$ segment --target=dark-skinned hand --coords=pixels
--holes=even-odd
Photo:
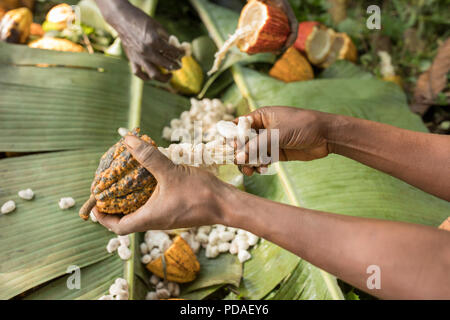
[[[261,108],[247,115],[252,117],[253,121],[252,127],[257,133],[261,133],[261,130],[267,130],[267,139],[265,139],[265,135],[259,134],[246,143],[244,147],[237,151],[238,158],[244,158],[244,156],[239,156],[239,153],[245,153],[245,164],[249,162],[249,150],[259,150],[263,144],[270,155],[271,153],[271,129],[277,129],[279,133],[279,161],[292,161],[297,160],[304,161],[308,161],[325,157],[329,154],[329,150],[326,138],[327,130],[327,124],[324,122],[328,114],[315,111],[289,107],[278,106]],[[256,171],[261,173],[261,168],[267,167],[267,165],[256,167],[241,165],[240,168],[243,173],[250,176]]]
[[[154,146],[134,136],[128,136],[124,139],[128,149],[136,160],[150,172],[154,175],[158,182],[155,190],[146,204],[133,213],[125,215],[112,215],[100,213],[95,207],[93,211],[100,223],[117,234],[122,235],[149,230],[167,230],[191,226],[213,225],[223,220],[221,216],[223,212],[221,207],[224,200],[222,196],[225,191],[234,188],[220,180],[211,173],[201,169],[185,165],[179,165],[175,164],[165,156]]]

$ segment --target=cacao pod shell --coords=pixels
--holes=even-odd
[[[83,52],[86,50],[82,46],[75,43],[69,40],[65,39],[56,38],[50,37],[44,37],[33,41],[28,44],[29,47],[34,48],[49,50],[59,51],[72,52]]]
[[[165,273],[162,257],[157,258],[146,265],[148,270],[157,276],[164,279],[164,275],[166,275],[166,280],[179,283],[184,283],[194,281],[200,269],[200,265],[195,254],[189,245],[181,236],[177,236],[170,247],[164,252],[165,264]]]
[[[100,212],[108,214],[128,214],[135,211],[145,204],[155,189],[157,182],[152,174],[135,160],[124,144],[124,137],[101,157],[91,188],[91,197],[83,206],[80,210],[79,214],[82,219],[87,220],[91,210],[95,205]],[[128,133],[134,135],[151,144],[156,147],[156,144],[147,135],[139,136],[139,127]]]
[[[251,0],[242,9],[238,24],[238,28],[243,28],[248,25],[253,25],[256,21],[260,23],[255,28],[252,35],[241,40],[237,44],[238,48],[243,52],[250,54],[254,54],[264,52],[275,52],[281,49],[284,45],[290,32],[290,26],[289,21],[285,13],[279,8],[270,4],[270,2],[255,0]]]
[[[172,71],[172,77],[170,81],[172,87],[181,93],[189,95],[194,95],[200,92],[203,84],[204,79],[203,70],[197,62],[192,56],[184,56],[181,61],[182,63],[182,68],[178,70]]]
[[[312,80],[314,77],[313,69],[305,57],[293,47],[290,47],[274,65],[269,72],[269,75],[275,78],[285,82],[292,82],[299,81]]]
[[[31,11],[27,8],[23,7],[23,8],[16,9],[8,11],[3,17],[0,23],[0,40],[5,41],[11,43],[18,43],[25,44],[30,34],[30,27],[32,23],[33,17]]]

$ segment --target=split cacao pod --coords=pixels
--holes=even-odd
[[[16,9],[8,11],[3,17],[0,23],[0,40],[5,41],[11,43],[16,43],[25,44],[30,34],[30,27],[32,23],[33,17],[31,11],[27,8],[23,7],[23,8]]]
[[[314,77],[313,69],[305,57],[294,47],[290,47],[281,57],[274,65],[269,72],[269,75],[275,78],[285,82],[292,82],[299,81],[312,80]]]
[[[189,245],[181,236],[177,236],[170,247],[164,252],[164,262],[162,257],[157,258],[146,265],[147,269],[157,276],[172,282],[183,283],[194,281],[200,269],[200,265],[195,254]]]
[[[289,21],[285,13],[279,8],[270,4],[271,3],[258,0],[250,0],[244,7],[241,12],[238,24],[238,29],[244,28],[247,26],[251,26],[253,30],[251,34],[238,42],[237,45],[240,50],[249,54],[254,54],[264,52],[275,52],[281,49],[284,45],[290,32],[290,26]]]
[[[357,62],[358,56],[357,50],[352,40],[347,34],[343,33],[335,33],[329,52],[325,60],[321,64],[317,65],[322,68],[327,68],[331,65],[338,60],[347,60],[353,62]]]

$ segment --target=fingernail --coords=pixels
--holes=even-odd
[[[239,164],[245,164],[246,157],[246,153],[243,151],[241,151],[236,154],[236,162]]]
[[[132,135],[129,135],[125,137],[125,144],[132,149],[134,149],[138,147],[140,143],[140,139]]]

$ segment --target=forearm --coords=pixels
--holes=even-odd
[[[450,137],[448,136],[410,131],[384,124],[345,116],[334,116],[328,132],[328,144],[332,152],[350,158],[391,175],[423,190],[446,200],[450,201],[450,173],[448,169],[450,165]]]
[[[105,20],[111,25],[115,28],[119,23],[122,18],[121,12],[125,12],[129,8],[133,6],[128,0],[95,0],[97,5],[99,8]]]
[[[320,268],[361,289],[381,298],[395,298],[399,299],[418,298],[450,298],[450,281],[448,275],[450,268],[450,233],[425,226],[332,214],[280,204],[239,191],[233,191],[226,194],[227,201],[225,219],[227,224],[248,230],[292,252]],[[367,268],[372,265],[380,266],[381,273],[381,289],[368,291],[367,284],[368,275]]]

